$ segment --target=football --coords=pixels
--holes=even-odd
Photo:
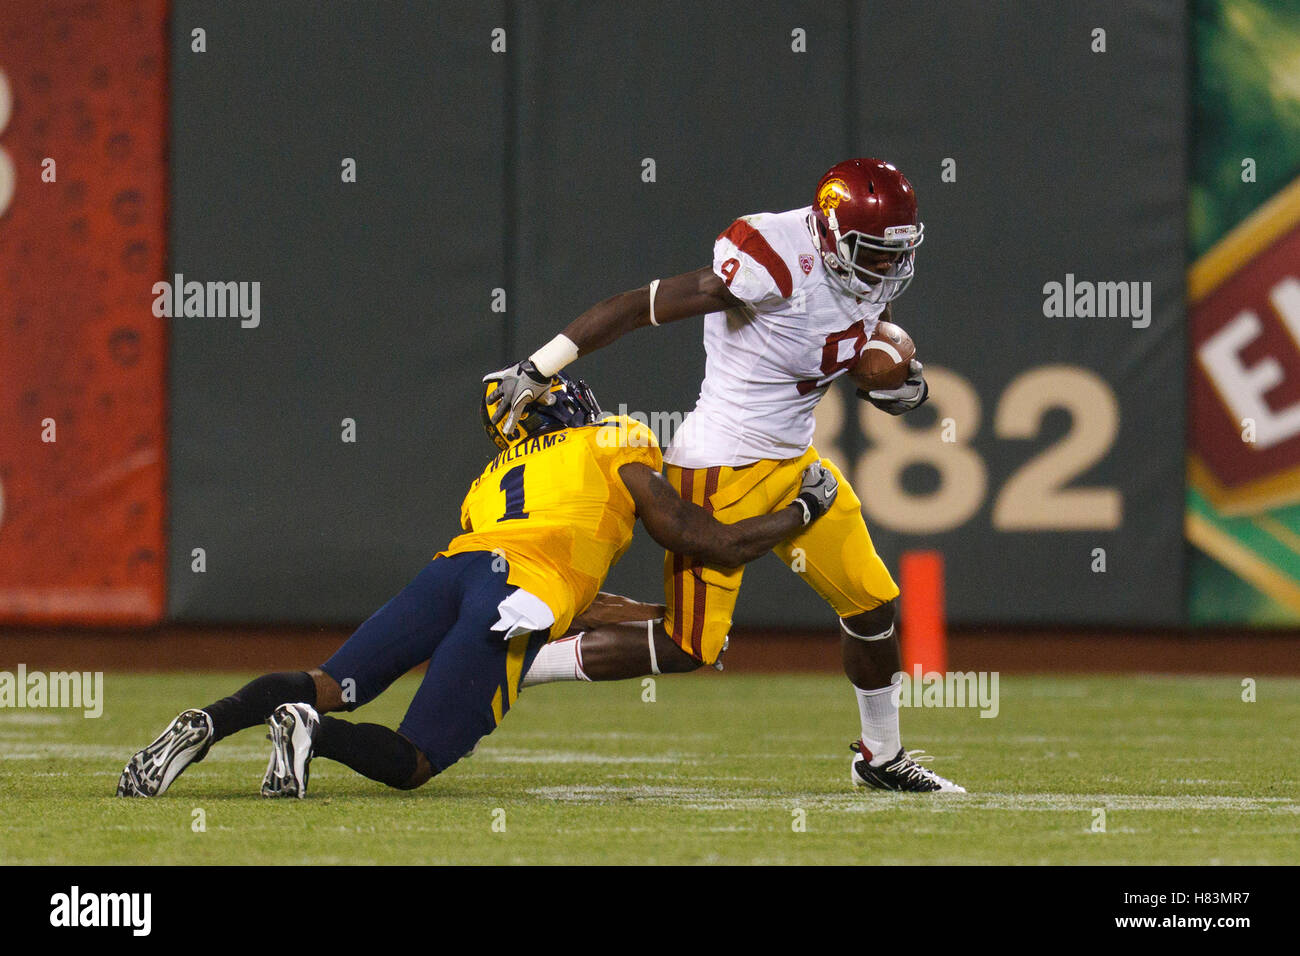
[[[907,378],[909,362],[915,356],[915,345],[907,332],[898,325],[882,320],[877,325],[872,335],[863,348],[856,362],[848,371],[860,389],[868,391],[875,389],[891,389],[900,387]]]

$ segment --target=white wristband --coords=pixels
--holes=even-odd
[[[578,358],[579,354],[578,347],[563,334],[559,334],[544,346],[532,354],[529,358],[540,374],[548,378],[552,377],[566,366]]]
[[[802,511],[802,523],[803,527],[807,527],[812,521],[812,515],[811,510],[808,504],[798,497],[791,503],[799,506]]]
[[[660,281],[659,279],[655,279],[649,285],[649,313],[650,323],[653,327],[659,325],[655,312],[655,300]]]

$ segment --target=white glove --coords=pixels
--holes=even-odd
[[[928,399],[928,385],[924,380],[922,363],[914,358],[909,362],[909,376],[902,385],[895,389],[875,389],[868,392],[858,389],[858,395],[882,410],[892,415],[899,415],[916,408]]]
[[[492,415],[492,424],[501,423],[502,433],[509,438],[512,434],[527,405],[540,400],[543,405],[553,404],[556,398],[550,391],[551,379],[540,375],[533,362],[528,360],[489,374],[482,379],[483,383],[496,382],[498,387],[487,394],[486,399],[489,404],[500,402]]]
[[[838,490],[838,481],[830,471],[819,462],[814,462],[804,470],[799,494],[793,503],[802,506],[804,514],[803,523],[806,527],[829,510],[835,500]]]

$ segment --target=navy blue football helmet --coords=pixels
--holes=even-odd
[[[492,423],[492,415],[498,403],[487,403],[487,395],[496,389],[497,383],[487,383],[480,408],[482,423],[487,435],[500,449],[505,450],[521,440],[564,428],[578,427],[596,422],[602,417],[602,411],[590,387],[583,381],[573,379],[562,371],[552,377],[549,394],[555,397],[551,404],[533,403],[526,408],[512,436],[505,436],[499,423]]]

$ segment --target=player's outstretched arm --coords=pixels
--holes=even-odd
[[[609,344],[626,333],[652,324],[659,325],[730,308],[740,304],[709,266],[694,271],[663,279],[637,289],[621,293],[596,304],[577,317],[563,330],[562,335],[576,346],[580,356]]]
[[[662,475],[642,463],[629,463],[619,468],[619,474],[635,503],[638,516],[653,539],[667,550],[725,567],[736,567],[753,560],[770,550],[777,544],[802,530],[830,509],[838,489],[835,477],[819,463],[814,463],[805,470],[799,494],[789,506],[771,514],[749,518],[730,524],[719,522],[703,508],[681,498]]]
[[[606,345],[632,330],[652,324],[658,325],[733,307],[740,304],[710,267],[652,282],[646,286],[613,296],[589,308],[570,323],[563,332],[523,361],[484,376],[483,382],[496,382],[499,386],[488,397],[489,403],[500,402],[494,413],[493,423],[504,421],[502,430],[510,434],[526,406],[545,396],[551,377],[577,358]]]

